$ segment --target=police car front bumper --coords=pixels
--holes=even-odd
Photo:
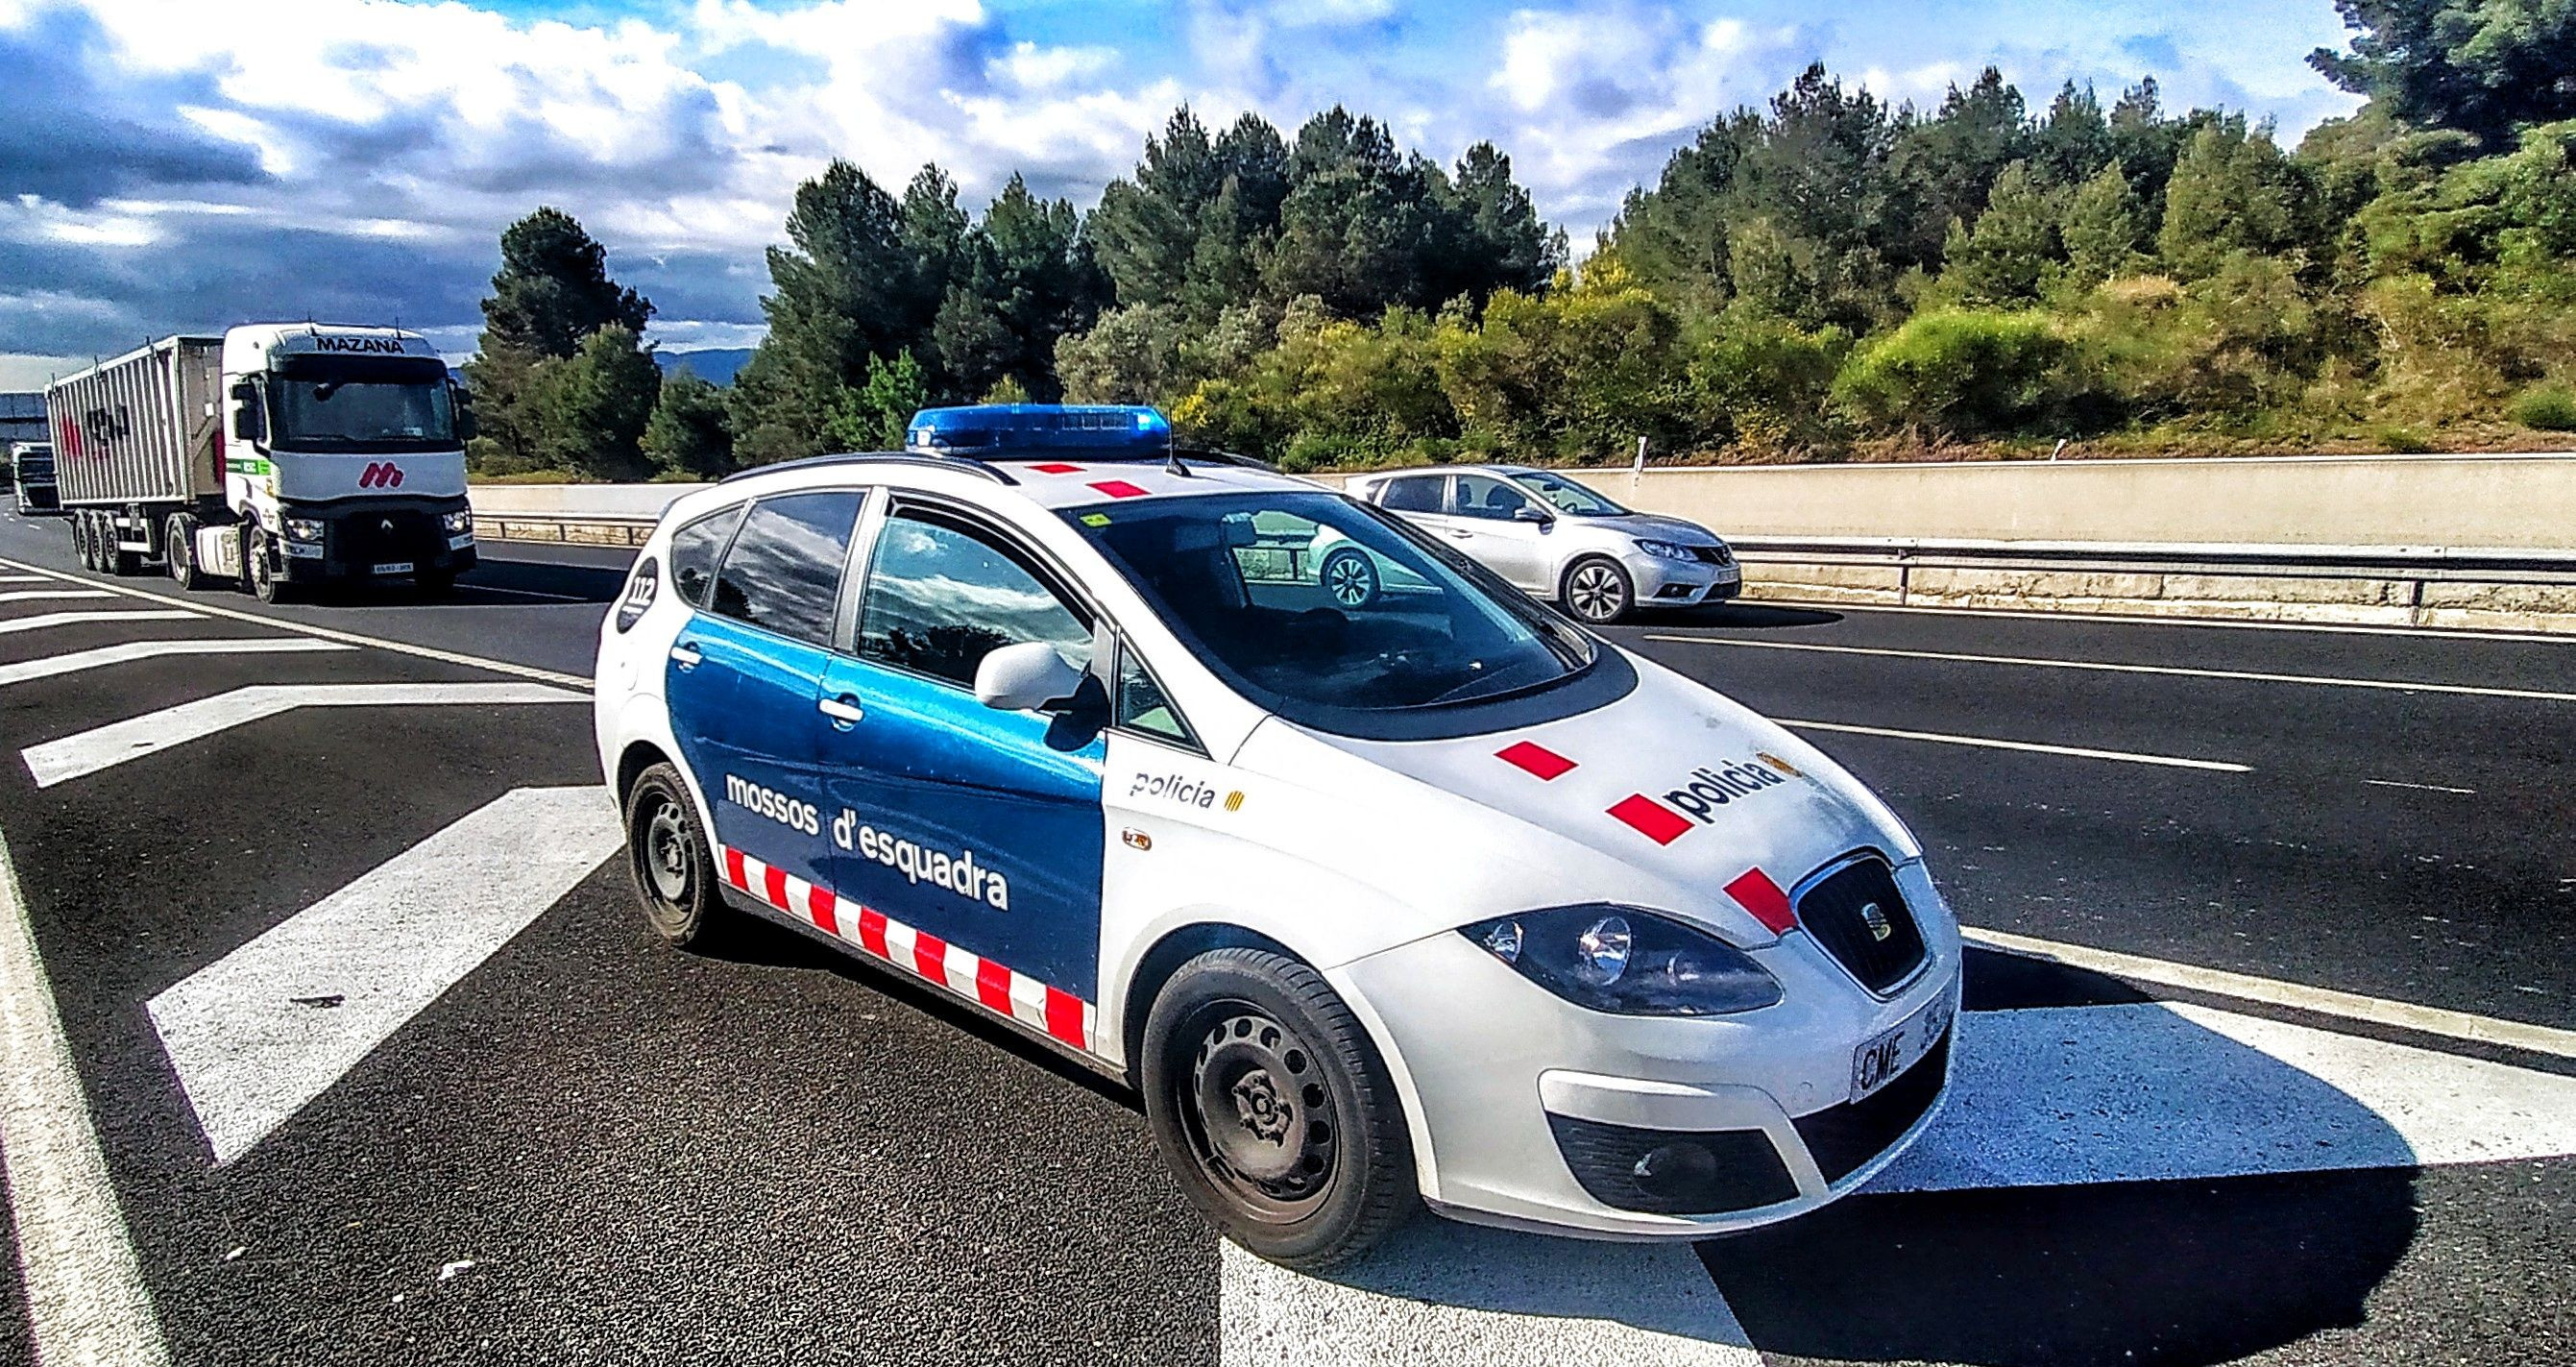
[[[1781,1004],[1739,1016],[1685,1019],[1614,1016],[1577,1008],[1529,982],[1459,934],[1438,935],[1346,965],[1327,976],[1374,1026],[1412,1111],[1422,1194],[1437,1211],[1470,1222],[1610,1239],[1693,1239],[1776,1222],[1816,1209],[1864,1185],[1928,1128],[1948,1087],[1952,1025],[1929,1051],[1859,1101],[1850,1100],[1856,1051],[1892,1030],[1956,1008],[1962,949],[1946,915],[1926,917],[1926,964],[1887,999],[1868,993],[1802,931],[1751,954],[1783,984]],[[1909,903],[1937,895],[1919,875],[1906,880]]]

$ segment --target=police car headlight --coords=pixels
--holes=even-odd
[[[461,534],[470,532],[474,526],[471,510],[459,510],[443,514],[442,519],[445,530],[451,534]]]
[[[1591,904],[1528,912],[1462,927],[1461,933],[1530,980],[1574,1005],[1608,1013],[1641,1016],[1714,1016],[1755,1010],[1777,1004],[1783,997],[1777,980],[1744,952],[1701,931],[1665,917],[1627,907]]]
[[[1670,560],[1688,562],[1696,559],[1695,553],[1688,548],[1667,542],[1639,539],[1635,543],[1640,550],[1653,557]]]
[[[320,520],[303,518],[289,517],[282,520],[287,540],[310,542],[320,541],[324,534],[324,525]]]

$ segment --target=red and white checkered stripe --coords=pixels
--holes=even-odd
[[[991,1012],[1011,1018],[1073,1048],[1096,1054],[1097,1008],[1069,993],[941,940],[730,847],[718,847],[725,881],[838,939]]]

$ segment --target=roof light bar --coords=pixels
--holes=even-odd
[[[915,413],[906,428],[908,449],[929,454],[969,454],[992,457],[1016,451],[1039,452],[1082,451],[1101,458],[1161,459],[1169,455],[1172,439],[1171,422],[1158,409],[1146,406],[999,404],[924,409]]]

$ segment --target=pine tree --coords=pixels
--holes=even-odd
[[[733,442],[723,390],[683,367],[666,377],[640,442],[643,455],[661,473],[701,479],[719,478],[731,470]]]
[[[522,465],[539,460],[535,423],[527,410],[533,371],[542,361],[571,359],[587,337],[612,324],[639,334],[654,311],[650,302],[608,276],[605,250],[569,213],[543,206],[505,229],[500,239],[502,265],[492,279],[492,294],[481,303],[486,322],[475,357],[463,368],[473,393],[479,435],[475,446]]]
[[[2085,182],[2071,198],[2061,225],[2061,235],[2070,264],[2070,275],[2076,282],[2089,287],[2128,271],[2138,260],[2138,246],[2143,237],[2138,198],[2117,165],[2107,162],[2096,176]]]
[[[2036,303],[2063,260],[2058,223],[2060,212],[2056,197],[2038,185],[2027,162],[2014,161],[1995,180],[1986,208],[1971,229],[1953,225],[1944,280],[1951,282],[1964,302],[1987,305],[2020,305]]]

